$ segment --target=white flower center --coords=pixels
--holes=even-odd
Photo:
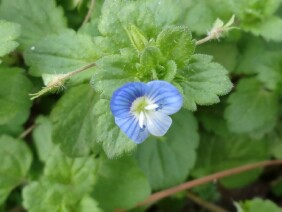
[[[156,104],[151,100],[148,98],[144,96],[143,96],[134,100],[131,106],[130,111],[138,120],[139,121],[139,125],[143,130],[146,126],[146,116],[148,116],[148,113],[149,111],[158,110],[159,107],[160,109],[160,105]]]

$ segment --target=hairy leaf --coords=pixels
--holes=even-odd
[[[230,80],[227,75],[228,73],[224,67],[217,63],[211,62],[212,58],[210,56],[200,55],[194,55],[191,59],[186,69],[183,73],[184,79],[179,83],[183,90],[184,100],[184,107],[190,110],[196,110],[197,108],[196,104],[203,105],[209,105],[214,104],[219,102],[219,96],[227,94],[232,88],[232,84]]]
[[[140,145],[137,150],[137,160],[140,166],[149,180],[151,185],[152,189],[164,189],[164,188],[182,183],[187,177],[190,171],[193,167],[195,163],[196,155],[195,149],[198,147],[199,137],[197,130],[197,122],[191,112],[184,110],[173,116],[173,123],[171,128],[167,134],[163,137],[158,138],[156,137],[152,137]],[[182,125],[184,121],[186,125]]]

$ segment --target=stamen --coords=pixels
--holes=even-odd
[[[146,106],[145,105],[144,109],[149,110],[153,110],[158,108],[160,106],[156,104],[151,104]]]
[[[139,125],[141,128],[141,129],[145,128],[144,121],[145,123],[145,115],[143,111],[141,111],[139,117]]]

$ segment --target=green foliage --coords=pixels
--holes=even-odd
[[[28,49],[24,54],[26,62],[30,67],[30,73],[35,76],[58,74],[68,73],[85,65],[95,61],[103,54],[99,51],[99,47],[95,45],[95,44],[89,35],[79,34],[71,30],[67,30],[59,34],[46,36],[45,38],[34,44],[32,48]],[[92,72],[89,71],[85,74],[83,74],[78,77],[74,76],[73,80],[83,80],[83,79],[91,76]]]
[[[6,135],[2,135],[0,138],[0,147],[1,145],[0,153],[1,157],[2,155],[3,160],[0,166],[0,205],[2,205],[9,194],[14,188],[18,186],[24,182],[32,161],[32,155],[30,151],[26,145],[22,140],[18,140]]]
[[[95,182],[96,163],[94,157],[69,158],[63,154],[57,147],[49,157],[46,164],[42,178],[38,181],[34,181],[24,188],[23,193],[24,202],[23,203],[24,207],[30,211],[70,211],[76,208],[79,208],[80,201],[90,193],[91,189]]]
[[[87,23],[83,23],[90,7],[91,0],[0,0],[0,154],[3,160],[0,166],[0,211],[10,211],[21,210],[23,206],[27,211],[84,212],[114,211],[118,209],[135,209],[136,205],[148,198],[150,192],[172,187],[189,180],[203,177],[216,172],[265,160],[282,158],[281,104],[282,88],[282,0],[188,0],[96,0]],[[116,124],[110,109],[110,103],[113,93],[127,82],[149,82],[153,80],[164,80],[174,85],[183,96],[183,108],[172,117],[173,121],[168,133],[161,137],[150,136],[144,143],[137,145],[124,134]],[[272,190],[273,200],[281,196],[281,171],[274,171],[275,179],[260,177],[265,169],[261,168],[222,179],[194,190],[197,194],[208,201],[214,202],[222,200],[222,190],[229,194],[230,189],[242,188],[255,181]],[[236,204],[239,211],[281,211],[269,200],[254,199]],[[156,206],[156,210],[167,209],[184,210],[184,193],[161,204]],[[31,101],[29,93],[51,93]],[[238,29],[232,30],[227,21],[235,15],[234,25]],[[260,196],[265,194],[255,193],[252,196]],[[207,41],[212,37],[218,41]],[[45,85],[44,92],[38,90]],[[91,64],[91,68],[82,69]]]
[[[0,88],[0,126],[8,123],[12,122],[16,125],[19,125],[25,122],[29,115],[29,110],[31,106],[31,102],[28,98],[28,94],[31,90],[32,85],[30,81],[24,74],[22,69],[16,68],[0,67],[0,77],[1,81]]]
[[[117,208],[123,208],[125,209],[133,207],[137,203],[145,199],[150,193],[150,187],[145,177],[141,171],[138,167],[136,162],[130,157],[125,157],[115,160],[110,160],[103,156],[99,160],[99,169],[97,177],[97,183],[92,194],[93,197],[99,202],[101,207],[106,211],[112,211]]]
[[[238,212],[263,212],[267,211],[276,212],[281,212],[282,210],[282,208],[278,207],[276,204],[269,200],[263,200],[259,198],[255,198],[255,199],[242,202],[236,203],[235,202],[236,209],[237,207]]]
[[[62,9],[56,6],[55,0],[43,0],[39,1],[27,0],[26,1],[16,0],[11,1],[9,0],[2,0],[0,8],[0,17],[13,22],[17,23],[21,25],[22,32],[19,39],[20,45],[23,49],[30,47],[37,41],[48,34],[57,33],[65,28],[66,28],[66,21],[64,17]]]
[[[183,90],[184,96],[184,107],[193,111],[197,109],[196,104],[203,105],[209,105],[214,104],[219,102],[219,96],[227,94],[232,88],[232,84],[229,79],[227,75],[228,73],[226,69],[217,63],[211,62],[212,57],[205,55],[194,55],[186,69],[183,73],[184,77],[184,80],[180,79],[180,83],[179,83]]]
[[[217,136],[210,134],[201,134],[201,140],[200,145],[198,151],[197,162],[195,166],[196,168],[193,170],[192,175],[197,178],[203,176],[224,170],[233,168],[238,167],[244,164],[252,163],[265,160],[268,158],[268,146],[266,141],[262,140],[253,140],[243,136],[238,136],[227,133],[223,136]],[[244,186],[249,183],[255,180],[260,175],[261,170],[255,170],[244,173],[235,176],[224,178],[221,182],[225,186],[229,188],[236,188]]]
[[[195,148],[197,148],[199,140],[199,136],[197,130],[197,123],[191,112],[184,110],[173,116],[173,125],[165,137],[163,138],[152,137],[142,144],[140,146],[137,151],[137,160],[145,174],[148,178],[151,186],[154,190],[166,188],[173,185],[181,183],[186,179],[190,171],[194,166],[196,157]],[[185,125],[181,124],[185,121]]]
[[[1,57],[13,51],[18,45],[18,43],[14,40],[17,39],[19,37],[20,33],[20,26],[17,24],[1,20],[0,21],[0,35],[1,33],[0,44],[1,48],[0,49],[0,57]],[[1,64],[1,59],[0,62]]]
[[[257,136],[261,136],[270,131],[275,127],[277,121],[278,115],[278,96],[274,93],[266,89],[257,81],[254,79],[250,78],[241,80],[237,86],[237,90],[229,97],[228,101],[229,105],[226,109],[225,114],[230,130],[237,133],[245,133],[254,134]]]

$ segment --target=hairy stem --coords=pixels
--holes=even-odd
[[[43,89],[38,92],[34,94],[30,94],[31,98],[31,100],[35,99],[51,91],[56,88],[61,88],[59,87],[63,86],[64,82],[71,77],[77,74],[95,66],[97,65],[95,64],[97,63],[93,62],[86,65],[71,72],[64,74],[62,74],[57,77],[53,80],[47,84],[47,86],[43,88]]]
[[[282,160],[275,160],[271,161],[268,161],[260,162],[253,164],[246,165],[239,167],[231,169],[226,170],[206,176],[195,180],[189,181],[185,183],[179,185],[159,192],[152,194],[149,198],[144,201],[136,205],[138,206],[142,206],[146,205],[151,204],[157,201],[172,195],[178,192],[193,188],[194,187],[223,178],[229,176],[235,175],[243,172],[258,168],[269,166],[278,165],[282,165]]]

